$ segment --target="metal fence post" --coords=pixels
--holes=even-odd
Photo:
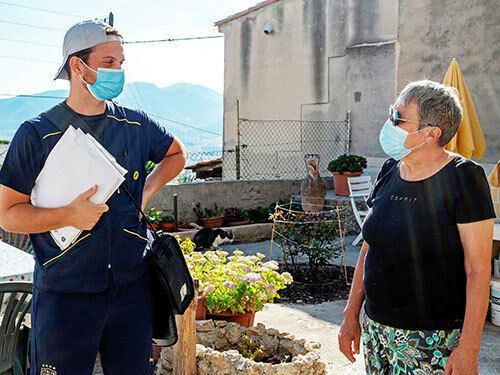
[[[240,181],[240,170],[241,166],[240,161],[241,161],[240,156],[240,124],[239,103],[239,98],[236,103],[237,115],[237,120],[236,124],[237,132],[237,136],[236,155],[236,179]]]
[[[346,150],[346,154],[349,154],[351,141],[351,112],[349,111],[347,111],[346,115],[345,122],[347,129],[347,135]]]

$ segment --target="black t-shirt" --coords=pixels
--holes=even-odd
[[[370,246],[365,259],[364,280],[366,313],[373,320],[392,327],[419,330],[448,329],[461,328],[464,319],[466,298],[466,279],[464,263],[464,253],[457,224],[479,221],[495,217],[488,185],[484,171],[477,163],[458,156],[434,175],[422,181],[404,181],[399,174],[399,163],[393,159],[387,160],[382,167],[367,203],[370,209],[363,226],[363,237]]]
[[[78,115],[83,119],[87,125],[95,134],[99,138],[99,142],[102,137],[104,133],[106,114],[104,111],[102,114],[94,115]],[[75,111],[68,106],[65,101],[61,104],[75,114]]]

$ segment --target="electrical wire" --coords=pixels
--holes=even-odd
[[[50,96],[37,95],[21,94],[12,94],[0,93],[0,96],[13,97],[35,98],[54,99],[66,99],[66,97]]]
[[[79,18],[83,18],[85,16],[68,13],[62,12],[46,9],[28,6],[27,5],[15,4],[3,1],[0,1],[0,4],[17,7],[28,9],[35,10],[43,12],[61,15],[70,16]]]
[[[217,35],[213,36],[208,36],[192,37],[178,38],[174,38],[160,39],[154,40],[124,41],[124,44],[136,44],[151,43],[172,42],[181,41],[196,40],[209,39],[222,38],[225,36],[221,35]]]
[[[174,123],[181,125],[198,130],[209,133],[219,136],[222,136],[222,134],[216,133],[209,130],[204,129],[197,127],[184,123],[173,120],[156,115],[152,114],[150,114],[150,116],[158,118]]]
[[[13,42],[29,44],[44,46],[60,48],[60,46],[58,45],[49,44],[31,41],[27,41],[15,39],[6,38],[0,37],[0,40],[3,40]]]
[[[34,59],[19,57],[3,55],[0,55],[1,58],[8,58],[12,59],[28,61],[35,62],[40,62],[44,63],[57,64],[59,65],[60,63],[54,61],[50,61],[44,60]],[[15,96],[14,94],[13,96]]]
[[[148,113],[150,116],[158,118],[187,127],[201,131],[207,133],[213,134],[218,136],[222,136],[223,135],[205,129],[184,123],[171,119],[161,116],[149,113]],[[50,96],[37,95],[23,94],[14,94],[0,93],[0,96],[15,97],[37,98],[54,99],[66,99],[66,97]],[[136,102],[138,103],[137,99]]]
[[[4,23],[9,24],[21,26],[31,27],[33,28],[49,30],[56,31],[61,31],[65,32],[66,30],[55,28],[43,26],[28,24],[15,22],[3,20],[0,20],[0,23]]]

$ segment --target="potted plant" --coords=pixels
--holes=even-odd
[[[254,209],[251,209],[245,210],[247,216],[252,223],[262,223],[271,222],[270,217],[274,211],[274,207],[275,205],[274,203],[267,207],[262,207],[260,206]]]
[[[201,225],[206,228],[217,228],[223,226],[224,217],[223,212],[224,214],[224,208],[219,206],[215,202],[213,208],[202,208],[199,201],[193,209],[199,219]]]
[[[159,220],[159,223],[160,229],[164,231],[165,232],[173,232],[175,229],[175,221],[173,217],[169,215],[162,215]]]
[[[187,218],[180,218],[178,222],[178,226],[177,229],[179,231],[190,231],[196,229],[192,224]]]
[[[156,208],[152,208],[146,212],[146,214],[147,218],[152,225],[155,230],[161,229],[160,228],[160,218],[163,212],[164,211],[158,210],[154,209]]]
[[[247,212],[242,210],[235,207],[227,209],[226,208],[225,215],[225,220],[228,226],[232,226],[245,225],[249,223],[251,221],[248,219],[248,215]]]
[[[333,174],[335,194],[342,196],[349,196],[349,190],[347,182],[347,178],[352,177],[358,177],[363,173],[363,169],[367,167],[367,161],[364,157],[356,155],[350,155],[344,154],[333,160],[329,164],[327,169]]]
[[[272,303],[275,297],[279,297],[278,291],[284,288],[293,281],[291,274],[286,272],[282,273],[277,272],[279,264],[275,261],[263,262],[264,255],[259,253],[255,256],[244,256],[243,251],[234,251],[234,255],[228,257],[228,253],[224,251],[208,251],[204,253],[193,251],[194,247],[184,241],[181,245],[189,268],[193,277],[199,280],[200,285],[199,289],[205,298],[204,305],[207,310],[206,319],[231,321],[236,322],[245,327],[253,326],[255,313],[262,310],[265,303]]]

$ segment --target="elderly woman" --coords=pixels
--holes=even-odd
[[[477,361],[489,294],[490,266],[494,212],[484,171],[478,164],[445,150],[445,146],[457,132],[462,118],[462,110],[456,90],[432,81],[425,80],[411,83],[404,88],[390,112],[390,116],[380,132],[380,144],[390,158],[383,165],[367,203],[370,209],[363,226],[364,243],[361,249],[348,302],[339,335],[340,351],[353,363],[362,337],[364,347],[366,372],[371,375],[392,374],[426,374],[471,375],[479,373]],[[363,331],[362,336],[359,317],[363,301],[365,305],[362,321]]]

